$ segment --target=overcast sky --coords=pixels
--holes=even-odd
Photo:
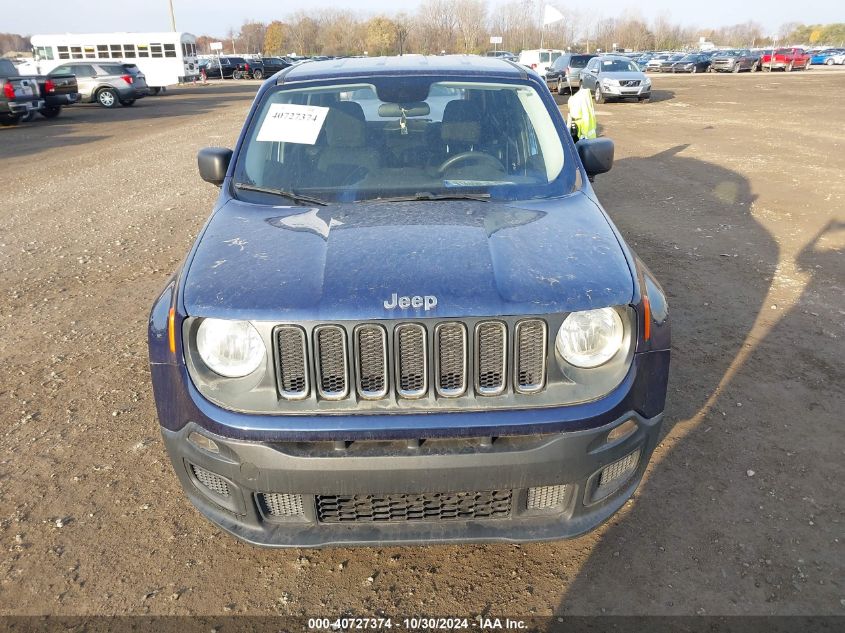
[[[68,32],[157,31],[170,30],[168,0],[136,0],[132,2],[116,2],[112,0],[43,0],[23,2],[0,0],[0,30],[20,34]],[[695,2],[672,0],[588,0],[589,15],[613,16],[627,7],[636,7],[647,20],[664,11],[668,12],[671,19],[687,25],[720,26],[753,20],[761,24],[771,35],[783,23],[795,21],[807,24],[845,22],[845,2],[841,0],[818,0],[785,3],[781,0],[710,0]],[[368,13],[394,13],[400,10],[412,13],[423,0],[312,0],[306,3],[290,0],[173,0],[178,30],[196,34],[224,35],[231,27],[235,29],[246,20],[271,21],[304,8],[346,8]],[[562,7],[586,6],[584,2],[560,0],[557,4]],[[493,11],[500,1],[488,0],[488,5]]]

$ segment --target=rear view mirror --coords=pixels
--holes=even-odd
[[[231,149],[219,147],[208,147],[202,149],[198,152],[197,159],[199,172],[202,179],[219,187],[224,181],[233,152]]]
[[[607,138],[597,138],[593,139],[585,139],[579,140],[576,144],[577,151],[587,174],[591,178],[595,175],[608,172],[612,168],[614,157],[614,145],[613,141]]]
[[[416,102],[412,103],[383,103],[379,106],[378,113],[380,117],[387,118],[404,116],[411,117],[425,116],[430,114],[430,106],[425,102]]]

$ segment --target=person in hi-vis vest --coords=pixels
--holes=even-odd
[[[591,91],[582,88],[569,97],[567,104],[569,112],[567,122],[570,127],[574,123],[577,128],[577,132],[578,140],[583,139],[591,139],[596,138],[596,120]]]

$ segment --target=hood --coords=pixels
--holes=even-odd
[[[564,198],[524,203],[461,201],[337,204],[319,208],[259,205],[230,200],[214,214],[200,240],[183,281],[183,302],[188,315],[259,320],[335,320],[538,314],[630,303],[633,293],[633,279],[623,250],[605,215],[587,195],[576,193]]]

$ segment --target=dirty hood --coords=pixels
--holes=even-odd
[[[338,204],[319,208],[259,205],[230,200],[216,212],[200,239],[183,281],[183,301],[187,315],[260,320],[328,320],[538,314],[630,303],[633,292],[632,275],[620,244],[603,213],[585,194],[576,193],[564,198],[526,203],[461,201]]]

